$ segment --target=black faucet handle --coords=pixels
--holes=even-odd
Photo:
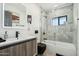
[[[16,31],[17,34],[20,34],[19,31]]]
[[[17,34],[21,34],[17,31],[16,32],[16,37],[17,39],[19,35]]]

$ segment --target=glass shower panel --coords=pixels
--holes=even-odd
[[[73,19],[74,21],[73,16],[73,7],[72,9],[73,5],[65,7],[64,7],[60,9],[56,10],[55,9],[53,13],[49,13],[45,22],[45,23],[42,23],[42,24],[43,26],[42,29],[46,27],[46,36],[45,37],[48,39],[44,42],[47,44],[47,49],[49,53],[50,51],[51,55],[53,51],[54,55],[56,54],[59,55],[57,54],[68,56],[75,56],[76,54],[76,50],[75,46],[76,42],[76,39],[74,39],[74,36],[76,36],[76,29],[74,25],[74,23]],[[62,20],[58,21],[58,18],[55,17],[60,17],[60,19]],[[67,15],[67,19],[66,17],[62,17],[61,19],[61,16],[64,16]],[[42,37],[44,40],[44,35],[42,33]],[[43,22],[44,19],[42,19],[42,22]],[[60,22],[60,24],[57,23]],[[47,25],[45,26],[44,27],[45,24]],[[59,13],[60,11],[60,15]]]
[[[51,19],[48,19],[48,27],[47,27],[47,39],[52,42],[53,41],[53,44],[54,44],[56,51],[56,55],[57,53],[61,55],[64,55],[67,56],[68,55],[68,56],[71,56],[71,55],[76,55],[76,48],[75,48],[75,43],[74,42],[76,39],[74,39],[74,36],[76,31],[74,26],[74,21],[73,21],[73,9],[71,7],[73,7],[73,5],[67,7],[70,7],[69,9],[68,8],[66,9],[66,7],[64,7],[60,9],[62,10],[62,14],[58,14],[58,12],[61,12],[60,10],[53,11],[55,12],[55,14],[54,13],[51,13],[51,14],[54,14],[54,17],[52,16]],[[60,17],[60,20],[58,21],[56,17]],[[61,18],[61,16],[65,16],[66,14],[67,18],[66,17],[63,17]],[[59,26],[57,22],[59,22]],[[52,20],[52,19],[55,19],[55,20]],[[65,8],[66,10],[64,11]],[[57,11],[59,11],[57,12]],[[51,21],[49,22],[49,21]],[[56,25],[56,26],[55,26]],[[73,52],[72,52],[73,51]]]

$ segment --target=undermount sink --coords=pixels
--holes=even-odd
[[[12,41],[16,41],[23,40],[23,38],[17,38],[19,39],[15,38],[7,38],[6,40],[7,42]]]
[[[17,40],[17,38],[7,38],[6,41],[13,41]]]
[[[0,39],[0,43],[3,42],[7,41],[1,38]]]

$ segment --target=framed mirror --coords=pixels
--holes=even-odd
[[[20,3],[6,3],[5,2],[4,6],[3,10],[4,8],[4,12],[3,15],[4,13],[3,26],[5,28],[24,28],[26,24],[26,7]]]

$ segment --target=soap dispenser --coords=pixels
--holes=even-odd
[[[8,37],[7,31],[5,31],[4,38],[5,39],[9,38]]]

